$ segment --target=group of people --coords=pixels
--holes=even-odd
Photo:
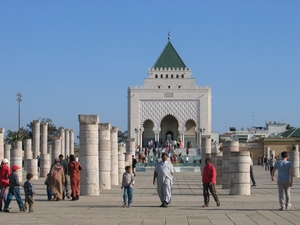
[[[54,200],[58,201],[66,198],[68,199],[72,198],[72,200],[79,200],[79,192],[80,176],[80,172],[82,168],[79,162],[77,162],[74,155],[70,155],[70,158],[64,159],[62,153],[59,158],[55,158],[54,163],[53,163],[45,181],[45,185],[47,186],[47,192],[48,200]],[[71,188],[71,193],[69,192]]]
[[[157,192],[160,199],[161,203],[160,207],[167,207],[171,202],[172,191],[173,183],[173,178],[174,168],[170,160],[168,160],[169,155],[166,153],[162,153],[162,160],[156,164],[154,171],[153,180],[153,185],[157,185]],[[216,171],[215,167],[211,163],[211,159],[207,158],[205,161],[206,166],[204,168],[203,175],[202,175],[204,203],[203,207],[209,207],[209,190],[213,197],[216,202],[217,206],[220,206],[220,202],[215,188],[216,182]],[[123,207],[130,207],[133,201],[133,193],[134,181],[135,172],[133,175],[131,166],[125,166],[125,172],[123,173],[121,189],[124,189],[123,196]],[[133,168],[133,172],[135,167],[136,161],[132,155],[133,160],[132,162]]]
[[[17,171],[20,169],[17,165],[13,165],[10,170],[9,164],[9,160],[6,158],[4,158],[1,163],[0,170],[0,211],[3,211],[9,213],[10,205],[13,196],[15,196],[20,211],[25,212],[29,206],[29,213],[33,213],[34,197],[35,193],[34,188],[32,181],[34,174],[28,173],[26,177],[27,181],[23,184],[20,183],[19,178]],[[24,187],[25,199],[25,203],[24,205],[21,196],[20,191],[20,187]]]
[[[82,168],[79,162],[77,162],[75,156],[71,155],[67,160],[63,159],[63,155],[60,155],[59,158],[56,158],[51,166],[50,172],[48,173],[47,178],[45,182],[47,189],[48,200],[61,200],[67,197],[68,199],[72,198],[72,200],[78,200],[79,198],[80,171]],[[32,182],[33,178],[33,174],[28,173],[26,177],[27,180],[24,184],[20,183],[17,171],[21,169],[16,165],[14,165],[10,168],[8,159],[4,158],[1,163],[0,170],[0,211],[9,212],[11,201],[14,195],[17,201],[20,211],[25,212],[29,206],[29,213],[34,212],[33,208],[34,202],[34,195],[36,194],[34,190],[34,186]],[[25,205],[23,202],[20,191],[20,187],[24,187],[25,201]]]

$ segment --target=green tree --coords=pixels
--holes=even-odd
[[[128,131],[123,132],[119,130],[118,133],[118,142],[124,142],[125,144],[125,142],[128,137]]]
[[[24,138],[28,137],[26,131],[22,128],[21,127],[19,131],[15,131],[7,130],[7,133],[5,139],[5,143],[10,144],[13,146],[16,141],[23,141]]]

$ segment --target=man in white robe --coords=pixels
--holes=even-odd
[[[168,154],[163,152],[162,157],[162,161],[159,162],[156,166],[154,171],[153,184],[156,185],[156,177],[157,179],[157,191],[162,204],[159,206],[163,207],[167,207],[169,203],[170,205],[173,183],[173,176],[174,170],[173,166],[169,160],[167,160],[168,158]]]

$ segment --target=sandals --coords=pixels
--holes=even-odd
[[[217,202],[217,207],[221,206],[220,205],[220,201]]]
[[[202,207],[204,208],[209,206],[208,202],[206,205],[205,203]]]

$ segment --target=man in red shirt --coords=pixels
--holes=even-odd
[[[9,188],[9,182],[8,178],[10,174],[10,169],[8,165],[9,162],[8,159],[4,158],[0,166],[0,211],[2,211],[2,204],[6,199],[6,190],[8,186]]]
[[[208,190],[209,190],[217,204],[217,206],[220,206],[220,202],[215,189],[216,179],[217,176],[215,167],[211,164],[211,159],[209,158],[208,157],[205,161],[205,165],[206,165],[203,170],[202,178],[203,186],[203,191],[204,203],[203,207],[208,207],[209,205],[209,194]]]

